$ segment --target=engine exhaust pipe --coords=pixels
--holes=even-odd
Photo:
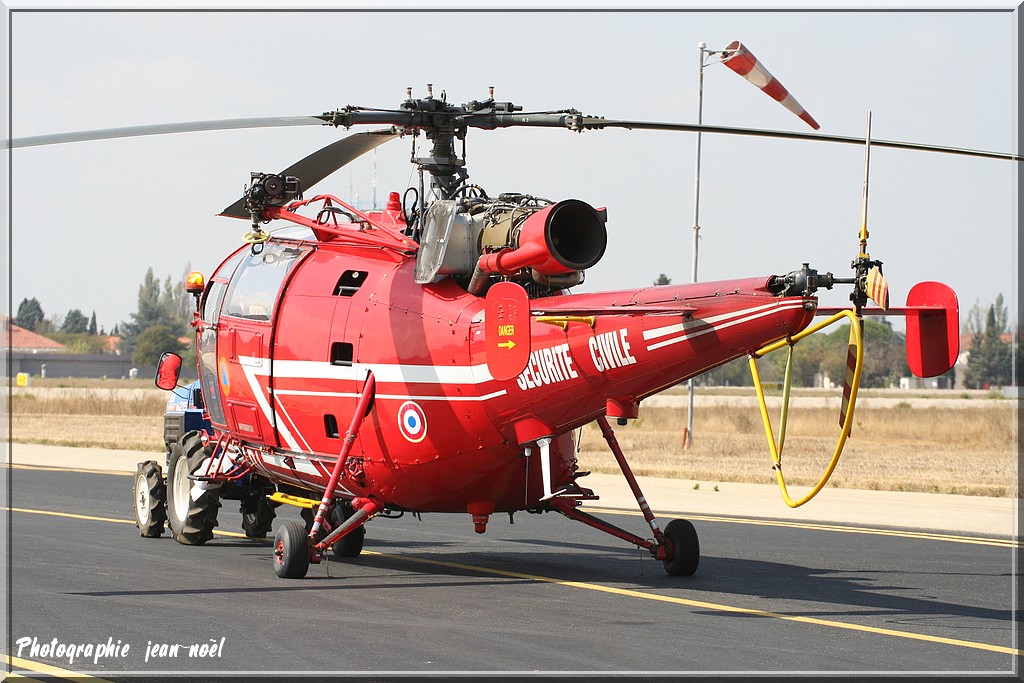
[[[515,240],[516,248],[481,255],[468,291],[475,293],[481,291],[488,275],[514,275],[525,268],[531,268],[537,273],[548,276],[563,275],[584,270],[591,267],[601,259],[607,247],[606,214],[579,200],[570,199],[562,201],[536,212],[526,219]]]

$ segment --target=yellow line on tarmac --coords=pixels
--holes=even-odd
[[[955,535],[921,531],[890,529],[875,527],[861,527],[809,522],[793,522],[752,518],[699,515],[690,515],[683,513],[656,513],[659,518],[667,518],[676,515],[683,515],[691,521],[704,521],[763,526],[770,526],[845,533],[855,533],[950,542],[998,547],[1021,548],[1023,544],[1019,540],[1007,538],[978,537]],[[15,464],[9,467],[16,469],[33,470],[56,470],[67,472],[124,476],[133,476],[131,472],[106,470],[61,468],[57,467]],[[643,516],[639,511],[596,507],[586,507],[588,512],[637,516]],[[243,535],[226,532],[214,531],[222,535],[243,537]],[[122,522],[125,520],[108,520]]]
[[[595,584],[560,579],[478,566],[403,555],[388,554],[364,549],[361,554],[408,562],[437,566],[575,588],[722,612],[763,617],[827,627],[976,649],[1017,656],[1021,652],[1014,648],[970,641],[928,635],[811,617],[797,616],[683,598]],[[46,515],[86,520],[128,524],[135,524],[129,520],[20,508],[10,508],[15,512]],[[224,531],[214,531],[217,535],[245,538],[244,534]]]
[[[82,468],[76,468],[53,466],[48,466],[17,464],[11,465],[2,465],[3,468],[38,471],[53,471],[88,474],[98,474],[134,477],[134,473],[122,470],[113,470]]]
[[[567,580],[451,562],[401,555],[392,555],[364,549],[362,553],[392,559],[545,583],[647,600],[662,602],[721,612],[763,617],[827,627],[963,647],[1014,655],[1019,655],[1019,649],[970,641],[928,635],[811,617],[797,616],[683,598],[595,584]]]
[[[10,508],[10,511],[22,513],[43,515],[77,519],[89,521],[96,521],[123,524],[136,524],[131,520],[103,517],[92,516],[52,511],[21,508]],[[235,532],[216,530],[212,531],[216,535],[241,538],[247,538],[244,534]]]
[[[822,523],[770,520],[751,518],[698,515],[690,515],[683,513],[676,513],[692,521],[707,521],[762,526],[784,527],[811,530],[866,534],[980,545],[999,547],[1018,548],[1022,546],[1019,540],[1005,538],[979,537],[963,536],[920,531],[837,525]],[[586,511],[635,516],[643,516],[639,511],[602,508],[593,508],[587,507]],[[659,518],[672,516],[670,515],[657,514]]]
[[[102,517],[82,515],[52,511],[20,508],[9,508],[11,512],[15,512],[44,515],[85,520],[90,521],[97,521],[114,523],[135,524],[130,520]]]
[[[978,537],[955,535],[921,531],[890,529],[875,527],[861,527],[809,522],[793,522],[778,520],[768,520],[753,518],[700,515],[684,515],[690,520],[765,526],[771,526],[846,533],[856,533],[951,542],[999,547],[1021,548],[1023,544],[1019,540],[1007,538]],[[16,469],[33,470],[58,470],[64,472],[133,476],[131,472],[107,470],[65,468],[45,466],[15,464],[9,467]],[[643,516],[639,511],[596,507],[586,507],[589,512],[635,516]],[[665,518],[686,513],[656,513],[659,518]],[[226,535],[233,535],[228,532],[214,532]]]
[[[86,674],[71,671],[34,661],[6,655],[4,657],[7,665],[17,669],[21,669],[56,677],[66,680],[87,682],[102,682],[106,680]],[[16,674],[12,674],[11,678],[19,678],[23,680],[35,680]]]

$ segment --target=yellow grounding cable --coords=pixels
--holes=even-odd
[[[835,314],[824,321],[790,337],[768,345],[749,355],[748,361],[758,399],[761,414],[777,481],[785,503],[792,508],[799,507],[813,498],[826,484],[836,467],[852,427],[854,410],[863,364],[863,347],[861,321],[852,310],[845,310]],[[792,359],[793,347],[798,341],[845,318],[851,321],[850,349],[855,353],[855,362],[852,379],[848,380],[849,388],[849,400],[838,441],[827,469],[819,481],[805,497],[795,501],[789,495],[781,467],[781,458],[786,432],[792,375]],[[779,439],[775,439],[756,362],[757,359],[784,346],[790,347],[784,381]]]

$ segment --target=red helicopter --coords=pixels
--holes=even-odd
[[[605,253],[607,211],[575,199],[552,201],[522,193],[489,194],[468,179],[465,156],[454,149],[471,128],[552,127],[576,131],[618,128],[758,135],[949,152],[1020,160],[1012,155],[838,136],[598,118],[572,110],[523,113],[519,105],[495,100],[491,96],[459,106],[431,96],[407,99],[394,109],[350,107],[318,116],[147,127],[129,134],[265,125],[390,126],[347,136],[279,173],[252,173],[244,196],[222,214],[252,221],[242,245],[206,278],[193,273],[185,286],[194,295],[199,387],[206,427],[184,433],[169,449],[166,483],[159,462],[140,463],[133,493],[141,535],[160,536],[166,520],[179,543],[202,544],[211,538],[221,497],[242,497],[252,536],[265,536],[279,504],[299,506],[306,522],[284,521],[273,540],[274,569],[281,578],[301,578],[331,548],[337,557],[356,557],[363,546],[364,526],[371,518],[435,512],[468,514],[477,533],[484,533],[493,513],[556,512],[645,549],[672,575],[693,575],[700,561],[699,540],[692,524],[679,518],[661,526],[645,500],[609,422],[635,419],[643,399],[744,355],[757,375],[755,359],[845,316],[853,322],[841,442],[849,432],[862,358],[859,321],[889,306],[880,262],[867,255],[865,226],[851,277],[840,278],[804,265],[791,272],[723,281],[579,294],[569,291]],[[363,211],[330,194],[303,197],[317,182],[381,143],[422,134],[433,144],[428,153],[413,158],[420,180],[402,196],[393,191],[383,211]],[[924,283],[911,290],[906,307],[887,312],[907,315],[908,360],[915,374],[931,377],[947,371],[957,359],[957,297],[941,283]],[[650,528],[650,537],[639,536],[584,511],[584,502],[597,499],[578,467],[573,431],[596,420]],[[819,309],[816,291],[851,286],[851,307],[840,311]],[[157,386],[176,388],[182,358],[166,353],[157,371]],[[12,146],[64,141],[53,136]],[[272,233],[263,227],[271,221],[288,225]],[[228,493],[244,481],[244,497]],[[815,316],[827,313],[829,320],[812,326]]]

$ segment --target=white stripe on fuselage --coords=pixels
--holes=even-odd
[[[257,403],[266,418],[276,425],[282,439],[293,451],[308,452],[308,446],[302,448],[275,407],[271,406],[266,392],[260,387],[258,377],[270,376],[272,366],[275,379],[295,379],[328,380],[364,382],[371,369],[378,384],[462,385],[477,386],[494,380],[486,364],[470,366],[445,366],[356,363],[348,366],[334,365],[322,361],[276,360],[271,364],[258,357],[239,357],[239,361]],[[775,302],[701,319],[691,319],[683,322],[643,331],[643,340],[648,341],[673,336],[668,339],[648,345],[646,350],[650,351],[770,315],[777,312],[803,307],[802,300],[780,305]],[[506,389],[478,396],[449,396],[382,393],[376,396],[382,399],[437,401],[485,401],[508,393]],[[360,393],[277,389],[276,396],[312,396],[342,398],[358,398]]]
[[[742,309],[704,318],[693,318],[685,320],[684,322],[643,331],[644,340],[656,339],[673,333],[680,332],[692,327],[704,324],[712,324],[741,316],[745,316],[770,309],[775,310],[779,304],[774,302],[746,309]]]
[[[765,317],[781,311],[803,308],[803,302],[794,302],[790,304],[761,306],[703,319],[692,319],[681,323],[643,332],[645,340],[655,339],[669,335],[683,333],[676,337],[648,345],[646,350],[651,351],[717,331]],[[717,325],[712,324],[723,320],[727,321]],[[694,330],[697,326],[703,329]]]
[[[334,365],[320,361],[276,360],[272,363],[274,379],[299,379],[349,381],[364,382],[371,369],[378,384],[389,383],[431,385],[480,385],[494,380],[486,364],[474,366],[441,366],[357,363],[350,366]],[[260,387],[258,378],[271,375],[271,364],[258,357],[239,357],[239,361],[257,403],[267,420],[276,425],[282,440],[294,451],[309,452],[308,444],[303,447],[291,432],[282,416],[294,425],[279,400],[275,399],[273,408],[267,398],[267,392]],[[480,396],[457,397],[403,394],[377,394],[377,398],[410,400],[483,401],[506,394],[506,389]],[[358,397],[359,393],[275,389],[275,397],[290,395],[332,397]]]
[[[486,364],[474,366],[442,366],[387,364],[368,364],[356,363],[349,366],[334,365],[321,361],[275,360],[273,373],[275,378],[326,379],[365,381],[368,371],[373,370],[376,383],[430,384],[452,384],[473,385],[481,384],[494,380]],[[269,367],[258,374],[269,375]]]
[[[458,402],[473,401],[484,401],[507,394],[507,390],[502,390],[481,396],[455,396],[433,395],[389,394],[376,393],[374,398],[386,400],[390,399],[399,400],[440,401]],[[350,392],[339,392],[275,389],[273,393],[277,396],[311,396],[335,398],[358,398],[361,394]]]

